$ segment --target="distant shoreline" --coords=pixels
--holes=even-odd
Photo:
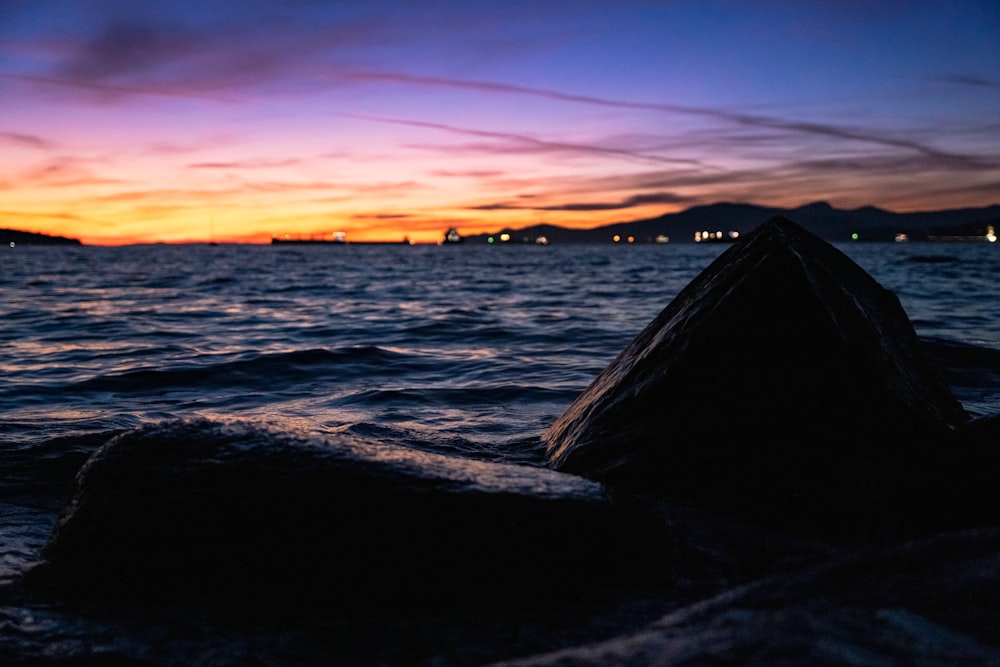
[[[14,247],[17,245],[83,245],[81,241],[73,238],[9,229],[0,229],[0,246],[7,246]]]
[[[409,241],[346,241],[322,239],[290,239],[272,238],[270,243],[273,245],[327,245],[336,246],[359,245],[412,245]]]
[[[550,243],[558,245],[583,244],[620,244],[729,243],[773,216],[787,217],[827,242],[885,242],[902,241],[925,242],[995,242],[1000,225],[1000,204],[981,207],[899,213],[870,206],[854,209],[838,209],[825,202],[815,202],[794,208],[778,208],[749,204],[724,202],[688,208],[682,211],[650,218],[607,224],[592,228],[569,228],[551,224],[538,224],[516,229],[506,228],[490,233],[462,234],[459,245],[541,245]],[[271,236],[269,241],[224,241],[219,243],[246,245],[439,245],[443,242],[411,242],[407,240],[347,240],[342,237],[293,236]],[[0,244],[84,245],[79,239],[0,228]],[[155,241],[126,243],[120,245],[168,245],[213,244],[207,239],[175,242]],[[113,241],[94,245],[119,245]],[[443,245],[456,245],[446,240]]]

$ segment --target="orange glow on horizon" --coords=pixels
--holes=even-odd
[[[651,206],[622,211],[545,211],[525,210],[471,211],[458,208],[394,214],[355,212],[327,212],[318,207],[316,211],[300,210],[290,215],[281,203],[251,208],[240,204],[230,208],[216,200],[206,202],[203,208],[193,204],[174,206],[143,203],[137,206],[109,206],[110,196],[98,196],[91,199],[81,196],[73,198],[72,204],[48,212],[36,205],[17,210],[3,210],[0,227],[79,239],[83,244],[108,246],[153,243],[199,243],[203,242],[269,244],[273,237],[298,239],[327,238],[337,231],[344,231],[348,241],[401,242],[407,239],[414,244],[431,244],[440,242],[448,228],[455,227],[464,236],[492,233],[504,228],[518,229],[538,224],[550,224],[568,228],[583,229],[681,211],[680,206]]]

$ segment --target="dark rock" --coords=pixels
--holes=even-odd
[[[690,499],[764,520],[813,527],[837,524],[884,523],[883,513],[895,520],[909,520],[911,498],[926,482],[952,433],[967,417],[929,362],[897,298],[839,251],[784,218],[774,218],[734,245],[697,277],[610,364],[544,435],[551,466],[634,490]]]
[[[587,581],[587,590],[573,590],[580,600],[597,591],[601,580],[623,582],[661,566],[654,540],[634,512],[615,503],[600,484],[546,469],[457,458],[337,436],[312,439],[247,425],[196,421],[146,427],[117,436],[95,453],[79,472],[74,493],[44,552],[45,559],[28,581],[62,590],[149,598],[205,596],[262,606],[278,602],[334,607],[342,604],[419,605],[464,598],[485,605],[530,592],[532,599]]]
[[[615,665],[676,667],[691,665],[767,665],[777,667],[799,665],[932,665],[1000,665],[1000,633],[995,612],[1000,601],[1000,581],[996,574],[997,553],[1000,548],[1000,530],[990,529],[938,535],[923,540],[860,552],[821,566],[771,577],[676,611],[643,628],[609,640],[507,663],[521,667]]]

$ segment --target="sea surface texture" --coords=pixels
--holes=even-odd
[[[0,662],[111,653],[144,654],[151,664],[181,664],[192,656],[221,651],[239,665],[238,654],[250,639],[219,631],[208,638],[135,623],[123,636],[119,623],[12,594],[9,585],[37,558],[82,461],[114,434],[144,424],[182,417],[239,418],[318,435],[345,432],[424,450],[509,462],[542,464],[539,435],[619,352],[724,246],[672,244],[623,246],[245,246],[19,247],[0,250]],[[1000,413],[1000,247],[989,244],[858,244],[840,248],[896,295],[972,417]]]

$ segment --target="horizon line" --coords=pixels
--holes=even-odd
[[[695,204],[673,212],[596,225],[592,227],[569,227],[551,223],[535,223],[516,228],[505,227],[495,232],[488,231],[469,233],[469,237],[482,236],[509,231],[513,232],[543,225],[569,231],[588,231],[620,225],[626,225],[669,216],[678,215],[700,208],[709,208],[719,206],[745,206],[786,211],[793,211],[819,205],[823,205],[835,211],[850,212],[866,209],[875,209],[898,215],[915,215],[1000,207],[1000,200],[980,206],[966,206],[906,211],[899,211],[891,208],[870,204],[849,208],[838,208],[825,199],[817,199],[793,206],[781,206],[755,203],[748,201],[720,200],[705,204]],[[4,226],[0,231],[11,231],[67,239],[83,245],[95,247],[107,247],[151,245],[197,245],[201,244],[250,245],[271,245],[272,239],[286,237],[289,233],[267,235],[267,240],[232,240],[205,238],[196,238],[181,240],[140,240],[117,242],[113,240],[84,242],[81,238]],[[380,239],[368,239],[357,241],[347,241],[344,245],[363,245],[367,244],[390,245],[441,245],[441,241],[412,241],[404,231],[404,238]],[[317,232],[307,232],[313,235]]]

